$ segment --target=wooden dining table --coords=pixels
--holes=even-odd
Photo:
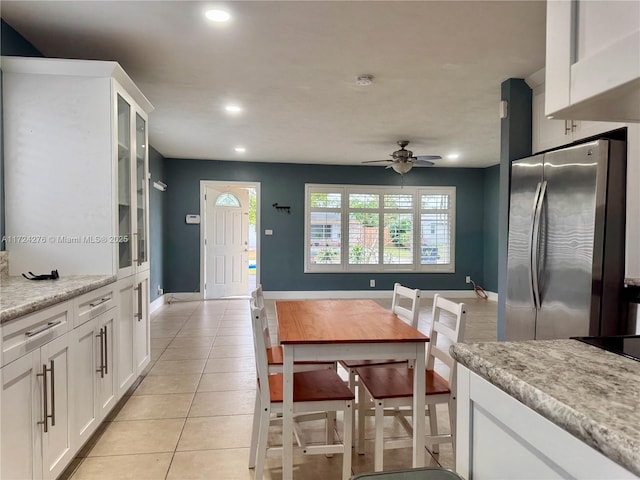
[[[293,365],[295,361],[324,361],[382,359],[406,359],[415,361],[413,412],[425,412],[425,347],[429,338],[374,301],[365,299],[342,299],[338,300],[276,300],[277,322],[280,342],[283,348],[283,433],[282,480],[293,480]],[[425,424],[424,415],[413,415],[413,467],[423,467],[425,460]]]

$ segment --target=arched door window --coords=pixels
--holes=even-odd
[[[241,207],[240,203],[237,197],[230,193],[222,193],[216,201],[216,206],[231,207]]]

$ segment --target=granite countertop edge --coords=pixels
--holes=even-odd
[[[78,276],[62,277],[57,280],[30,281],[19,277],[11,277],[0,279],[0,324],[2,324],[45,308],[65,301],[96,289],[114,282],[118,279],[116,275],[80,275]]]
[[[613,461],[637,475],[640,475],[640,462],[638,458],[640,451],[640,443],[634,442],[630,447],[628,437],[612,430],[606,426],[579,412],[540,389],[531,385],[522,379],[469,350],[465,344],[459,343],[451,346],[450,351],[453,357],[460,363],[553,423],[557,425]]]

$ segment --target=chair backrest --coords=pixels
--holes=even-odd
[[[455,303],[443,297],[439,294],[434,295],[433,304],[432,321],[429,336],[430,340],[427,344],[427,352],[426,365],[428,370],[433,370],[436,359],[444,363],[449,368],[449,385],[453,383],[454,367],[455,360],[450,356],[449,347],[452,343],[460,342],[463,338],[466,320],[466,305],[463,303]],[[443,312],[448,312],[448,315],[442,315]]]
[[[417,330],[418,326],[420,295],[420,289],[411,289],[402,285],[399,283],[394,283],[394,290],[391,311],[406,322],[410,324]]]
[[[269,394],[267,348],[264,337],[268,337],[268,329],[266,335],[263,325],[266,323],[264,319],[264,307],[260,308],[251,299],[251,320],[257,376],[258,376],[259,395],[261,395],[262,401],[269,401]]]
[[[251,292],[251,296],[255,303],[257,307],[261,308],[264,307],[264,298],[262,286],[263,285],[259,284],[255,287],[257,288]]]
[[[251,292],[252,309],[254,305],[256,308],[261,310],[261,316],[263,323],[262,329],[265,337],[264,340],[267,349],[272,347],[269,329],[268,322],[262,289],[261,285],[258,285],[256,289]]]

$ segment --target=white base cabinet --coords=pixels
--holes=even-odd
[[[149,315],[149,274],[145,271],[75,298],[0,325],[0,343],[2,350],[0,376],[0,480],[54,480],[60,475],[124,394],[150,362]]]
[[[86,442],[109,412],[115,405],[117,401],[117,387],[114,357],[116,344],[114,338],[117,309],[112,308],[78,327],[70,332],[72,352],[73,374],[73,386],[71,406],[74,413],[73,432],[73,444],[79,448]]]
[[[70,350],[68,334],[65,334],[10,363],[2,368],[2,389],[1,420],[2,424],[1,453],[2,459],[0,475],[2,479],[54,479],[61,474],[75,454],[71,438],[71,412],[69,406],[70,392]]]
[[[150,362],[149,298],[149,281],[150,277],[148,271],[140,274],[132,276],[119,280],[117,284],[117,291],[119,299],[119,309],[117,327],[117,334],[118,349],[117,356],[118,396],[123,396]]]
[[[463,478],[476,480],[503,479],[518,480],[523,479],[593,479],[611,480],[636,479],[636,476],[509,395],[461,365],[458,365],[457,389],[456,470]]]

